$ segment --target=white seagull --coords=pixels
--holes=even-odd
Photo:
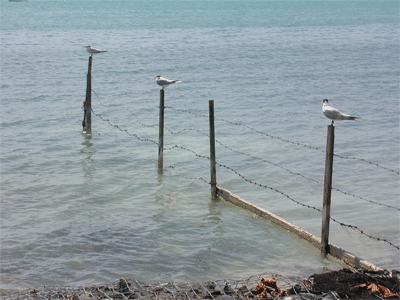
[[[107,50],[103,51],[92,47],[90,45],[84,46],[82,47],[86,48],[86,51],[91,54],[91,56],[94,54],[100,53],[107,52]]]
[[[162,77],[158,75],[157,77],[156,75],[156,83],[161,86],[164,91],[164,88],[174,83],[178,83],[182,81],[176,80],[170,80]]]
[[[352,120],[361,119],[358,117],[352,116],[341,112],[335,108],[331,107],[328,102],[328,99],[324,99],[323,102],[322,110],[324,115],[328,118],[332,120],[332,126],[334,122],[335,121],[348,120]]]

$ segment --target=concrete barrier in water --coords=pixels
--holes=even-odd
[[[252,212],[258,216],[275,224],[287,231],[294,234],[298,237],[305,240],[322,251],[323,244],[320,238],[292,224],[268,211],[258,207],[234,194],[227,190],[217,186],[217,192],[218,196],[231,203],[242,208]],[[330,250],[329,254],[342,261],[346,264],[354,268],[369,271],[380,271],[382,269],[336,246],[332,244],[328,244]]]

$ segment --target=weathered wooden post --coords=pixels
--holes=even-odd
[[[329,231],[330,217],[331,199],[332,177],[333,165],[334,143],[334,128],[333,123],[332,125],[328,125],[327,136],[326,158],[325,165],[324,189],[323,200],[322,228],[321,237],[322,248],[321,250],[322,254],[327,254],[330,252],[329,245]]]
[[[83,132],[89,135],[91,135],[91,80],[92,60],[92,54],[89,58],[88,70],[87,79],[86,98],[84,104],[84,119],[82,123],[83,128]]]
[[[163,173],[163,149],[164,129],[164,108],[165,110],[164,103],[164,89],[160,89],[160,99],[159,118],[159,133],[158,162],[158,171],[159,173]]]
[[[215,145],[215,137],[214,116],[214,100],[209,100],[209,113],[210,135],[210,159],[211,181],[211,193],[212,197],[217,197],[216,168]]]

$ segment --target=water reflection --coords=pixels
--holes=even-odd
[[[207,216],[208,222],[209,223],[216,225],[213,229],[213,233],[218,237],[222,237],[224,233],[224,231],[223,222],[221,218],[222,216],[222,212],[221,208],[218,204],[220,203],[218,197],[212,197],[211,195],[210,200],[211,200],[208,206],[209,210],[209,215]]]
[[[84,176],[86,180],[85,184],[91,181],[92,181],[96,173],[97,173],[96,162],[92,157],[97,151],[97,150],[94,146],[93,148],[93,144],[91,141],[91,136],[86,135],[85,138],[84,142],[82,144],[84,147],[81,149],[81,153],[85,154],[85,158],[82,160],[82,164]]]
[[[159,168],[158,170],[158,182],[160,185],[163,184],[164,175],[162,171],[161,173]],[[158,164],[157,162],[157,166],[158,168]]]
[[[210,197],[210,201],[211,200],[208,206],[209,210],[209,215],[207,218],[211,221],[209,222],[217,223],[221,221],[220,217],[221,215],[221,210],[218,206],[218,202],[219,202],[218,198],[212,197]]]

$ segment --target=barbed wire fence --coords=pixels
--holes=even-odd
[[[242,126],[255,132],[268,137],[272,139],[276,139],[281,141],[287,143],[294,145],[301,146],[311,149],[320,151],[325,153],[325,149],[321,149],[321,148],[294,141],[289,140],[276,136],[272,135],[256,129],[248,125],[237,122],[234,122],[220,118],[216,118],[216,119],[233,125]],[[333,155],[338,158],[356,160],[366,163],[370,164],[377,167],[400,175],[400,171],[399,171],[382,166],[374,162],[361,158],[348,156],[344,156],[336,154]],[[165,107],[173,110],[178,111],[189,113],[196,116],[209,117],[206,115],[195,113],[185,109],[179,109],[168,106]]]
[[[232,172],[247,182],[262,188],[271,190],[282,195],[291,201],[301,206],[321,212],[321,209],[301,202],[296,200],[287,194],[276,188],[255,181],[247,178],[246,176],[229,166],[216,162],[218,166],[226,169]],[[287,168],[271,161],[231,148],[216,140],[219,145],[233,152],[258,160],[271,164],[286,171],[290,174],[304,178],[318,184],[323,185],[323,183],[317,180],[297,172],[294,172]],[[238,126],[243,126],[253,131],[271,138],[295,145],[299,145],[313,150],[324,151],[320,148],[292,141],[268,134],[246,125],[219,118],[215,118],[221,121]],[[338,221],[337,219],[330,217],[331,220],[344,228],[349,228],[371,239],[384,242],[400,251],[400,247],[384,238],[374,236],[365,232],[357,226]],[[104,117],[99,113],[95,113],[92,108],[93,114],[113,127],[143,142],[150,142],[158,146],[158,142],[151,139],[138,137],[138,135],[120,127],[119,125]],[[105,104],[101,102],[96,92],[94,92],[102,106],[113,106],[120,107],[135,116],[136,121],[141,127],[153,128],[158,126],[158,124],[144,124],[132,110],[122,105],[114,104]],[[370,203],[386,207],[391,209],[400,210],[400,208],[382,203],[359,196],[336,188],[332,188],[340,193],[357,198]],[[396,174],[400,174],[398,171],[381,166],[379,164],[360,158],[336,155],[338,157],[344,159],[354,159]],[[174,165],[169,165],[164,168],[170,168],[177,174],[182,177],[189,180],[200,180],[207,184],[211,184],[211,182],[201,177],[183,175]],[[175,149],[179,149],[187,151],[195,155],[196,157],[210,160],[210,157],[202,155],[191,149],[178,145],[174,145],[164,149],[164,151],[170,151]],[[195,131],[209,137],[208,134],[197,129],[190,129],[186,128],[175,132],[165,126],[165,128],[169,133],[174,135],[187,131]],[[208,118],[208,115],[196,113],[185,109],[179,109],[168,106],[164,107],[176,111],[188,113],[198,117]]]
[[[8,300],[25,299],[64,299],[79,300],[102,299],[194,299],[216,299],[220,300],[237,299],[269,299],[290,295],[292,300],[307,299],[342,299],[335,290],[317,293],[314,288],[312,280],[299,277],[265,273],[238,280],[215,280],[206,282],[188,283],[183,284],[174,282],[149,284],[141,282],[135,279],[121,279],[111,284],[97,285],[86,287],[71,287],[49,286],[8,293],[0,292],[1,297]],[[321,209],[304,203],[275,187],[250,179],[239,171],[227,165],[216,162],[219,167],[227,170],[246,182],[261,188],[270,190],[305,208],[314,210],[322,213]],[[257,161],[261,161],[275,166],[294,176],[299,176],[314,183],[322,185],[318,180],[294,171],[275,162],[241,151],[232,148],[217,140],[216,141],[219,145],[227,150],[237,154],[242,155]],[[109,126],[122,132],[140,142],[148,143],[153,146],[159,144],[155,140],[143,137],[126,129],[109,118],[91,108],[91,112],[100,120]],[[383,242],[400,251],[399,246],[386,239],[379,238],[365,232],[360,227],[342,222],[331,217],[330,219],[342,227],[351,229],[374,240]],[[211,160],[209,157],[187,147],[175,144],[164,148],[165,151],[183,150],[200,159]],[[190,180],[198,180],[210,186],[211,182],[199,176],[187,176],[172,164],[164,167],[171,170],[181,177]],[[100,103],[104,106],[115,106],[124,109],[135,117],[135,121],[142,127],[151,128],[157,127],[159,124],[144,124],[133,111],[122,105]],[[399,210],[398,207],[388,205],[337,189],[335,190],[349,196],[356,197],[371,204],[383,206],[389,209]],[[197,129],[185,129],[174,131],[165,126],[166,130],[173,136],[188,131],[194,131],[209,138],[208,134]],[[298,143],[263,133],[263,135],[291,144],[298,144],[309,149],[322,150],[316,147]],[[399,174],[399,172],[366,160],[357,158],[358,161],[369,164],[392,173]],[[201,117],[209,116],[191,112],[187,110],[175,109],[174,110],[189,113]],[[261,289],[261,282],[273,282],[272,286]],[[223,120],[233,125],[249,127],[239,123]],[[355,159],[351,157],[337,156],[344,159]],[[93,130],[97,135],[102,136],[100,131]],[[392,278],[393,274],[385,275]],[[260,133],[260,131],[254,129],[253,131]]]
[[[289,295],[296,295],[291,299],[341,299],[336,292],[320,293],[317,298],[313,289],[313,282],[299,277],[265,273],[244,279],[236,280],[216,280],[205,282],[178,284],[174,282],[150,284],[144,283],[134,279],[121,279],[111,284],[99,285],[87,287],[64,287],[54,286],[38,288],[12,293],[5,294],[0,290],[0,296],[4,299],[69,299],[73,300],[108,299],[217,299],[221,300],[236,299],[271,299],[267,293],[263,295],[258,288],[265,278],[272,278],[275,283],[275,287],[268,290],[269,294],[275,296],[279,288],[279,295],[284,296],[286,291]],[[229,171],[245,182],[264,189],[270,190],[305,208],[321,212],[321,209],[301,202],[278,188],[250,179],[240,171],[228,165],[216,162],[219,167]],[[256,161],[260,161],[274,166],[283,170],[291,175],[301,177],[316,184],[323,185],[319,180],[302,174],[275,162],[230,147],[217,140],[215,142],[225,149],[234,153],[245,156]],[[244,127],[260,135],[285,143],[325,153],[325,149],[290,140],[264,132],[248,125],[220,118],[215,119],[234,126]],[[100,120],[117,130],[141,142],[159,146],[158,142],[150,138],[145,138],[136,133],[132,132],[103,114],[90,108],[91,112]],[[351,229],[374,240],[384,242],[400,251],[399,246],[386,239],[380,238],[367,233],[358,226],[345,223],[330,217],[331,220],[342,227]],[[135,122],[140,126],[146,128],[157,128],[159,124],[146,124],[140,120],[136,113],[126,106],[118,104],[104,104],[97,93],[92,90],[103,107],[115,107],[123,109],[135,117]],[[334,156],[342,159],[359,161],[400,176],[400,172],[363,158],[334,154]],[[332,188],[338,192],[348,196],[354,197],[372,204],[399,211],[400,208],[350,193],[337,188]],[[183,150],[200,159],[211,160],[209,157],[187,147],[175,144],[164,148],[164,151],[170,151]],[[187,176],[172,164],[163,167],[170,169],[182,178],[189,180],[198,180],[210,186],[211,182],[199,176]],[[165,126],[166,130],[172,135],[176,135],[189,131],[194,131],[210,138],[209,134],[197,129],[183,129],[175,131]],[[180,113],[187,113],[201,118],[210,116],[184,109],[180,109],[169,106],[164,107]],[[91,129],[96,135],[101,136],[101,132]]]
[[[274,187],[252,180],[248,178],[240,172],[229,166],[216,161],[217,166],[230,171],[245,181],[259,187],[273,191],[285,197],[294,203],[303,207],[317,211],[322,213],[322,209],[301,202],[295,199],[286,193]],[[226,149],[235,153],[276,166],[292,175],[299,176],[305,179],[323,186],[323,183],[315,179],[293,171],[279,164],[257,156],[237,150],[227,146],[216,139],[217,143]],[[219,118],[215,119],[237,126],[242,126],[262,135],[287,143],[294,145],[298,145],[310,149],[324,152],[325,150],[317,147],[289,140],[265,133],[247,125]],[[329,217],[332,221],[338,224],[343,228],[348,228],[365,236],[376,241],[383,242],[400,251],[400,246],[399,246],[385,238],[377,237],[366,232],[358,226],[341,222],[335,218]],[[148,142],[158,146],[158,141],[147,138],[141,138],[136,134],[128,131],[104,116],[100,113],[97,113],[92,109],[93,114],[109,125],[128,135],[133,137],[142,142]],[[159,124],[144,124],[132,110],[122,105],[116,104],[104,104],[100,99],[97,93],[93,91],[98,99],[101,105],[107,107],[112,106],[121,108],[125,110],[135,117],[135,120],[140,126],[148,128],[156,128]],[[364,201],[391,209],[399,211],[400,208],[369,199],[334,187],[332,189],[345,195],[357,198]],[[374,162],[361,158],[346,156],[334,155],[342,159],[350,159],[371,165],[386,171],[399,175],[399,171],[382,166]],[[210,160],[210,157],[198,153],[190,148],[178,145],[173,145],[169,147],[164,147],[164,151],[170,151],[178,149],[192,153],[195,157]],[[171,164],[163,168],[170,168],[178,175],[188,180],[200,180],[207,184],[211,184],[210,181],[198,176],[189,176],[182,173],[173,165]],[[163,127],[172,135],[176,135],[188,131],[192,131],[197,132],[207,137],[210,135],[198,129],[186,128],[176,131],[172,130],[166,126]],[[204,118],[209,118],[208,115],[198,113],[185,109],[179,109],[168,106],[164,107],[179,112],[188,113],[197,117]]]
[[[248,125],[219,118],[214,118],[217,120],[228,123],[233,125],[245,127],[250,130],[273,139],[276,139],[289,144],[306,147],[307,148],[320,151],[321,152],[325,152],[325,149],[321,149],[321,148],[294,141],[293,141],[276,136],[272,135],[256,129]],[[355,160],[369,164],[390,172],[400,175],[400,171],[388,168],[369,160],[352,156],[346,156],[334,154],[334,156],[342,159]],[[150,125],[142,123],[134,112],[130,109],[122,105],[118,104],[104,104],[96,92],[92,90],[96,95],[98,100],[102,106],[111,107],[120,107],[126,110],[131,114],[135,116],[135,120],[140,126],[152,128],[158,126],[158,124],[150,124]],[[204,114],[196,113],[186,109],[182,109],[174,108],[170,106],[165,106],[165,108],[170,109],[175,111],[188,113],[198,117],[208,118],[209,116]],[[208,135],[204,133],[199,130],[193,129],[183,129],[177,132],[173,132],[170,129],[166,128],[171,134],[177,134],[186,131],[190,130],[199,132],[208,136]],[[268,161],[262,160],[269,163],[272,163]],[[235,151],[235,150],[230,148],[230,150]],[[247,156],[252,157],[251,154]],[[220,143],[222,146],[226,147]],[[253,157],[257,159],[259,158]]]
[[[297,172],[295,172],[285,167],[264,158],[258,157],[232,148],[228,146],[217,140],[215,141],[224,148],[236,153],[267,163],[286,171],[292,175],[299,176],[305,179],[316,183],[323,186],[323,183],[313,178],[309,177]],[[391,205],[380,203],[376,201],[371,200],[364,197],[353,194],[334,187],[331,188],[340,193],[354,197],[365,201],[371,203],[386,207],[400,211],[400,208]],[[197,129],[185,129],[175,132],[174,132],[168,128],[165,128],[172,134],[178,134],[185,131],[194,131],[202,134],[209,137],[209,134],[201,131]]]

